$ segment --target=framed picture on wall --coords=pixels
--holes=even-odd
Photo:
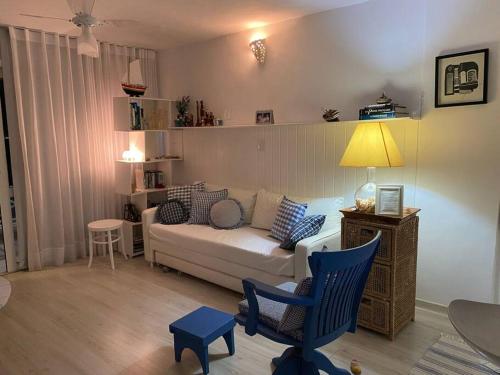
[[[376,185],[375,215],[403,216],[403,207],[404,189],[404,185]]]
[[[472,51],[441,56],[436,57],[435,70],[435,108],[444,107],[468,105],[483,104],[487,103],[488,73],[488,65],[489,49],[483,49]]]
[[[274,124],[274,117],[273,110],[260,110],[256,111],[256,124]]]

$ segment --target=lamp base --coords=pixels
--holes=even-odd
[[[375,209],[376,189],[376,184],[373,182],[367,182],[358,188],[355,193],[355,205],[357,210],[363,212],[370,213],[374,213]]]

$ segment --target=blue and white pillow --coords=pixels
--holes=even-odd
[[[281,248],[289,250],[294,250],[297,243],[303,239],[309,237],[313,236],[319,233],[325,221],[326,217],[325,215],[311,215],[304,218],[293,226],[280,245]]]
[[[189,219],[189,214],[184,205],[180,200],[176,199],[172,199],[165,202],[159,203],[156,213],[156,219],[162,224],[169,225],[176,224],[180,224],[185,222]]]
[[[215,203],[219,201],[227,199],[228,193],[227,189],[216,191],[192,191],[191,196],[191,210],[188,222],[188,224],[209,224],[210,211],[210,207]]]
[[[171,186],[167,187],[167,200],[177,199],[181,201],[189,214],[191,207],[191,193],[194,191],[205,191],[205,182],[199,182],[191,185],[179,186]]]
[[[307,208],[307,204],[302,203],[298,203],[290,200],[286,197],[284,197],[278,209],[278,212],[271,229],[271,236],[281,241],[283,241],[290,230],[296,223],[303,219]]]

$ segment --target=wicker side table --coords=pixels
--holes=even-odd
[[[357,212],[353,207],[340,210],[344,216],[342,220],[342,249],[357,247],[371,240],[376,234],[378,230],[382,231],[381,245],[376,257],[369,276],[358,315],[358,325],[386,335],[392,340],[399,331],[409,322],[415,319],[416,278],[418,231],[418,225],[419,219],[417,215],[420,209],[406,207],[402,217],[384,216]]]

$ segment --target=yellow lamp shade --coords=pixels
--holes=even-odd
[[[340,162],[340,166],[349,167],[396,167],[403,166],[404,162],[402,157],[389,129],[385,123],[372,122],[358,124]]]

